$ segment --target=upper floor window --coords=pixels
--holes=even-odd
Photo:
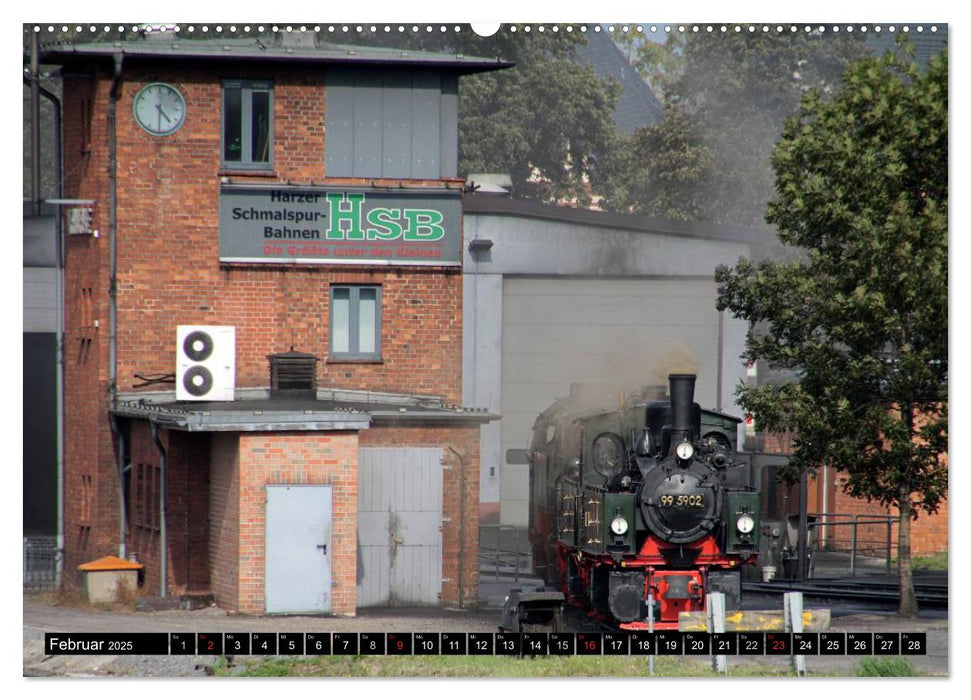
[[[368,285],[333,285],[331,289],[330,340],[330,360],[381,360],[381,287]]]
[[[272,169],[273,131],[273,86],[269,81],[250,81],[228,80],[223,82],[222,135],[222,162],[224,167],[246,169]]]

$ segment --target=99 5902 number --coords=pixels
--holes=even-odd
[[[661,507],[695,507],[700,508],[704,507],[704,494],[683,494],[675,495],[665,494],[660,496],[659,503]]]

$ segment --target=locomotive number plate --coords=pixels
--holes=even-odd
[[[683,494],[675,495],[665,494],[660,496],[659,503],[661,507],[704,508],[705,506],[704,494]]]

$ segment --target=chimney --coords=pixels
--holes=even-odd
[[[311,354],[295,351],[291,345],[290,351],[267,356],[270,364],[270,398],[316,398],[317,383],[316,378],[316,369],[319,358]]]

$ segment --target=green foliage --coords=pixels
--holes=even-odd
[[[668,105],[664,110],[661,120],[656,126],[641,129],[628,137],[618,167],[624,176],[615,178],[615,187],[609,200],[604,204],[608,207],[625,209],[633,213],[682,220],[704,220],[708,214],[708,205],[703,189],[694,185],[708,179],[712,174],[714,156],[691,119],[677,105]]]
[[[909,660],[898,657],[881,657],[875,656],[862,659],[854,675],[862,677],[911,677],[923,675],[913,667]]]
[[[847,75],[845,86],[833,99],[815,91],[807,95],[798,118],[789,121],[774,157],[779,195],[769,206],[768,221],[778,224],[782,242],[808,250],[808,260],[790,263],[740,261],[735,270],[719,269],[720,307],[767,329],[748,336],[747,359],[764,359],[777,368],[799,370],[800,383],[743,388],[742,406],[755,412],[763,430],[799,430],[794,464],[805,466],[836,465],[848,469],[850,494],[896,504],[903,483],[921,492],[920,506],[933,513],[946,489],[946,471],[938,463],[946,448],[947,386],[947,55],[934,62],[925,75],[893,55],[859,62]]]
[[[830,91],[848,62],[867,53],[861,37],[822,35],[817,33],[729,32],[673,34],[676,43],[660,48],[645,41],[634,64],[664,98],[667,117],[635,136],[635,143],[651,142],[659,149],[652,158],[632,160],[622,178],[643,182],[610,201],[612,207],[685,220],[705,220],[728,224],[762,225],[766,203],[773,194],[773,177],[770,165],[771,150],[779,137],[785,118],[794,114],[804,93],[813,88]],[[694,146],[686,147],[683,135],[690,132]],[[679,118],[668,118],[669,111],[676,110]]]
[[[948,571],[949,565],[948,552],[944,552],[920,557],[914,557],[912,561],[912,569],[915,571]]]
[[[752,323],[745,357],[798,373],[798,382],[740,388],[740,404],[755,414],[759,430],[798,432],[791,464],[794,468],[833,465],[847,473],[849,494],[901,508],[901,519],[934,512],[947,491],[948,343],[948,162],[947,51],[922,74],[912,62],[893,54],[858,61],[850,66],[838,91],[812,90],[804,97],[798,115],[788,121],[773,156],[777,195],[769,206],[767,220],[778,226],[780,241],[804,252],[796,262],[740,262],[734,269],[720,268],[715,275],[720,288],[718,306]],[[902,570],[909,564],[909,546],[902,523],[900,537]]]

